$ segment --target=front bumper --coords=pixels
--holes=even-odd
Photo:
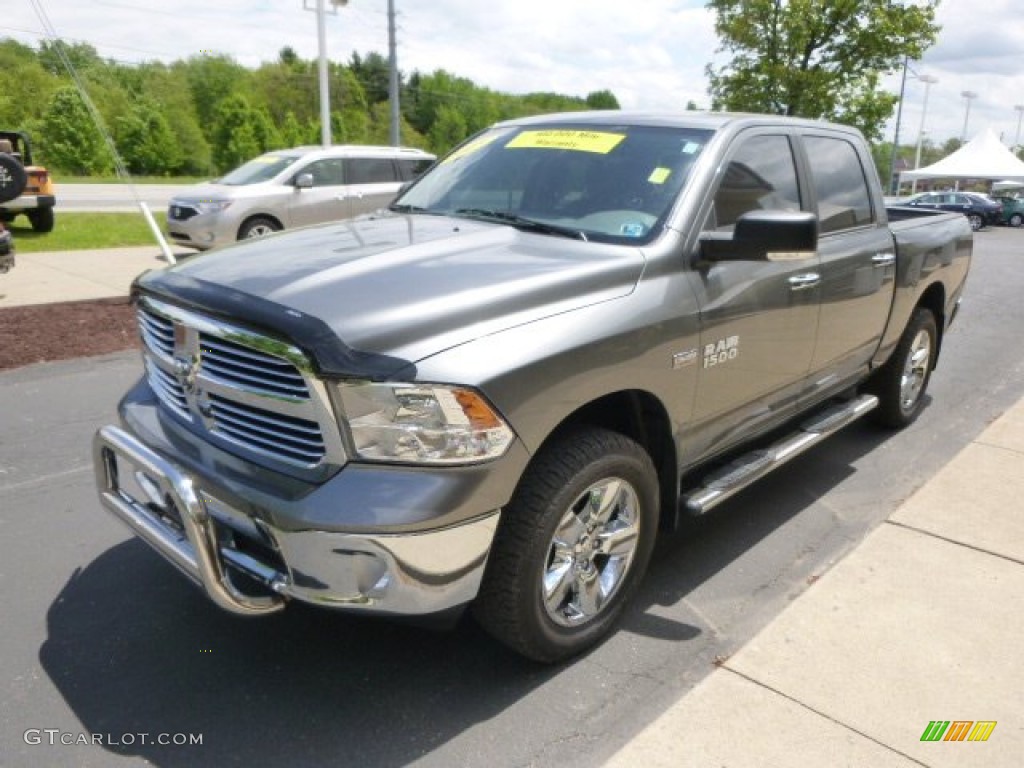
[[[204,590],[217,605],[236,614],[257,615],[280,611],[289,597],[316,604],[383,614],[416,615],[435,613],[470,602],[478,590],[500,513],[497,509],[463,524],[413,533],[376,534],[315,530],[284,530],[246,515],[207,492],[195,478],[120,428],[109,426],[98,431],[93,442],[97,486],[104,506]]]
[[[172,202],[167,212],[167,233],[174,242],[201,250],[206,250],[236,242],[238,229],[242,222],[230,210],[213,213],[198,212],[185,218],[176,218],[174,209],[193,208],[189,204]]]

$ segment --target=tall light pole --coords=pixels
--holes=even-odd
[[[933,84],[938,82],[938,78],[925,74],[916,75],[917,79],[925,84],[925,91],[916,150],[914,168],[916,171],[920,166],[920,162],[923,140],[925,133],[925,123],[927,112],[930,87]],[[912,193],[916,192],[916,187],[917,179],[915,178],[912,183]]]
[[[965,115],[961,137],[961,144],[964,144],[966,141],[971,102],[974,99],[979,95],[975,92],[966,90],[961,93],[961,96],[965,99],[966,103]]]
[[[892,150],[890,156],[888,183],[884,187],[884,189],[890,189],[890,194],[897,195],[899,190],[899,181],[895,174],[896,159],[899,146],[899,138],[901,122],[903,101],[905,89],[908,66],[908,57],[904,56],[902,71],[901,85],[899,97],[895,127],[895,132]]]
[[[321,142],[323,147],[330,147],[332,142],[330,116],[328,66],[326,48],[325,10],[326,0],[315,0],[315,7],[309,8],[308,0],[304,0],[304,9],[315,11],[317,18],[318,50],[319,56],[318,68],[319,72],[319,90],[321,129]],[[346,5],[349,0],[330,0],[332,12],[336,13],[337,7]]]
[[[1014,106],[1014,110],[1018,111],[1018,117],[1014,146],[1015,152],[1020,146],[1020,141],[1022,117],[1024,117],[1024,105],[1019,104]]]

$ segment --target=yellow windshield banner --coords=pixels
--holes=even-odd
[[[607,154],[612,150],[625,138],[625,134],[576,130],[543,130],[541,131],[523,131],[506,145],[506,148],[534,148],[567,150]]]

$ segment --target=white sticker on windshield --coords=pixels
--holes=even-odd
[[[621,234],[627,237],[642,237],[644,234],[646,229],[644,224],[637,222],[627,222],[622,225],[620,229]]]
[[[682,153],[687,154],[694,154],[701,148],[700,144],[693,142],[687,142],[682,149]]]

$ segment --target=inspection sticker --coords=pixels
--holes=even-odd
[[[523,131],[506,145],[506,148],[535,148],[568,150],[607,154],[625,138],[624,134],[575,130],[545,130],[541,131]]]
[[[663,167],[657,167],[652,172],[648,178],[648,183],[662,185],[669,177],[671,173],[671,169]]]

